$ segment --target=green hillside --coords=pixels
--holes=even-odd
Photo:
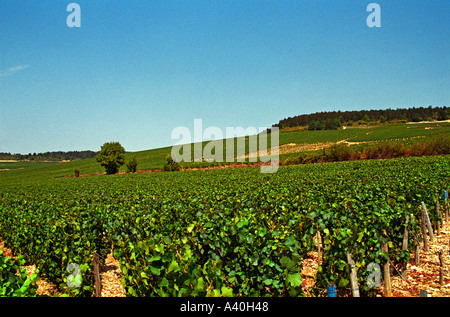
[[[281,132],[279,136],[280,152],[280,159],[297,156],[301,153],[322,151],[337,143],[343,143],[349,146],[362,148],[386,141],[408,145],[420,143],[433,138],[438,135],[444,136],[447,141],[450,136],[450,122],[434,122],[432,123],[424,123],[354,127],[347,127],[339,130],[299,131]],[[0,162],[0,185],[10,183],[36,181],[44,179],[59,178],[69,175],[73,175],[75,169],[79,169],[82,174],[92,174],[103,173],[104,169],[92,158],[67,162]],[[138,170],[151,170],[162,169],[167,155],[171,153],[171,147],[165,147],[138,152],[126,153],[126,160],[134,156],[138,159]],[[182,167],[200,167],[214,165],[222,165],[228,163],[206,162],[182,162]],[[246,155],[249,151],[248,137],[246,137]],[[224,159],[226,154],[226,143],[224,139]],[[238,139],[234,139],[235,148],[236,150]],[[194,154],[194,145],[191,145],[191,153]],[[122,165],[121,172],[126,171],[126,167]],[[270,147],[270,135],[267,141]],[[204,142],[203,147],[208,143]]]

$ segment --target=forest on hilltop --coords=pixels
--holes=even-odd
[[[88,150],[86,151],[69,151],[67,152],[59,151],[40,153],[34,153],[22,154],[18,153],[14,154],[2,152],[0,152],[0,160],[14,160],[21,161],[25,160],[30,161],[65,161],[63,160],[69,161],[81,159],[92,158],[96,156],[98,152]]]
[[[446,120],[450,117],[450,108],[445,106],[441,107],[434,107],[430,105],[429,107],[418,107],[376,110],[335,111],[325,112],[320,112],[309,114],[304,114],[292,117],[285,118],[279,121],[275,126],[281,128],[304,126],[308,126],[310,130],[327,130],[340,128],[343,124],[349,126],[376,122],[380,123],[399,122],[410,122],[431,121],[435,120],[439,121]]]

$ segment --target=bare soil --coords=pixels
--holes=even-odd
[[[444,222],[443,226],[440,230],[439,234],[435,234],[435,242],[428,241],[428,252],[425,251],[423,245],[419,247],[419,265],[415,265],[415,254],[411,254],[411,259],[406,268],[406,276],[404,279],[395,269],[391,268],[391,283],[392,297],[421,297],[421,290],[427,291],[428,295],[432,297],[450,297],[450,222]],[[303,260],[303,268],[302,273],[303,283],[303,287],[307,296],[311,294],[312,289],[315,288],[315,276],[317,272],[318,262],[317,252],[310,252],[307,258]],[[440,272],[439,274],[440,264],[438,251],[442,251],[444,265],[443,270],[443,286],[440,285]],[[383,281],[381,283],[381,295],[384,296],[384,289],[385,285]]]

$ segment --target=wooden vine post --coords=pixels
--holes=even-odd
[[[322,242],[321,236],[319,231],[317,231],[317,244],[318,260],[318,265],[321,265],[322,261],[322,247],[321,240]]]
[[[445,205],[445,218],[446,222],[448,221],[449,213],[448,195],[448,191],[445,191],[444,195]]]
[[[350,266],[351,267],[350,282],[353,297],[360,297],[358,284],[357,279],[356,268],[354,260],[353,260],[350,252],[348,250],[347,253],[347,259],[348,263]]]
[[[434,242],[435,240],[432,227],[431,224],[428,212],[426,206],[424,202],[422,202],[422,210],[424,214],[424,218],[427,226],[430,237],[431,242]]]
[[[422,233],[424,248],[425,252],[428,252],[428,241],[426,229],[426,222],[425,215],[423,210],[422,208],[421,221],[421,225]]]
[[[101,297],[101,284],[99,270],[99,255],[96,253],[94,253],[94,259],[93,257],[94,267],[95,286],[95,296],[97,297]]]
[[[408,249],[408,243],[409,235],[408,226],[410,218],[410,216],[409,214],[406,218],[406,220],[404,232],[403,238],[402,251],[404,251]],[[407,264],[406,262],[404,266],[402,269],[402,276],[404,279],[406,278]]]
[[[384,263],[384,273],[385,291],[385,295],[386,297],[390,297],[392,296],[391,287],[390,273],[389,258],[386,261],[385,265]],[[388,257],[388,245],[387,240],[385,244],[384,242],[382,245],[382,252],[386,254]],[[387,234],[385,229],[383,229],[383,235],[385,235],[386,237]]]
[[[415,257],[415,264],[417,267],[420,263],[420,253],[419,244],[416,244]]]
[[[444,284],[444,267],[443,252],[443,248],[441,248],[437,251],[438,253],[440,266],[439,269],[440,276],[439,279],[440,286],[441,288]]]
[[[440,235],[440,230],[443,226],[443,222],[442,214],[440,208],[439,200],[437,200],[436,205],[436,209],[437,215],[438,215],[440,220],[438,220],[437,227],[437,234]]]

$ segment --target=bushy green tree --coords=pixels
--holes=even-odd
[[[322,122],[316,121],[311,121],[309,124],[309,125],[308,129],[311,130],[322,130],[324,128],[324,124]]]
[[[113,174],[117,173],[119,169],[125,162],[125,150],[119,142],[107,142],[102,146],[100,151],[98,155],[97,154],[96,159],[106,170],[106,174]]]
[[[338,129],[342,128],[342,124],[340,119],[338,118],[334,118],[332,122],[332,129]]]

